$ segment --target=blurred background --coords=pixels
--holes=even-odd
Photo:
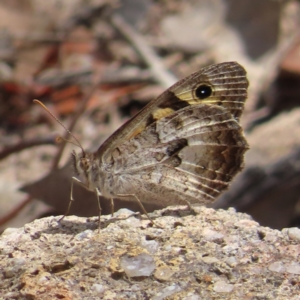
[[[236,177],[229,190],[219,197],[212,207],[219,208],[235,207],[239,211],[248,213],[262,225],[278,229],[300,225],[300,21],[300,2],[295,0],[286,1],[264,0],[100,0],[0,0],[0,230],[10,227],[18,227],[39,217],[64,213],[70,199],[70,179],[73,174],[68,162],[72,150],[81,151],[78,147],[70,144],[63,148],[55,143],[56,135],[65,135],[64,129],[40,107],[31,101],[36,98],[42,101],[73,133],[89,151],[95,151],[106,138],[150,101],[179,79],[209,64],[235,60],[246,68],[250,82],[249,95],[241,121],[251,148],[246,155],[244,171]],[[74,202],[71,213],[80,216],[93,216],[98,214],[95,195],[77,186],[74,189]],[[138,209],[135,203],[116,201],[116,208],[127,207],[134,210]],[[102,198],[103,213],[110,213],[110,202]],[[159,207],[146,206],[148,212]]]

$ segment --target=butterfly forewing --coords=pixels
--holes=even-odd
[[[226,108],[238,120],[244,108],[244,103],[246,99],[247,95],[248,82],[245,71],[239,64],[232,62],[225,63],[214,65],[204,68],[201,72],[197,72],[184,79],[181,84],[176,84],[171,89],[176,95],[180,99],[183,101],[187,101],[190,105],[201,102],[205,104],[217,105]],[[211,88],[211,94],[203,99],[201,99],[201,91],[209,87]]]
[[[201,103],[209,105],[216,105],[221,106],[229,110],[234,117],[238,119],[242,112],[247,95],[248,82],[244,68],[235,62],[227,62],[209,66],[198,71],[181,80],[168,89],[156,99],[152,101],[134,117],[127,122],[122,126],[101,145],[97,152],[98,157],[102,159],[102,161],[109,160],[110,153],[117,147],[143,131],[148,126],[157,120],[172,114],[174,112],[187,106]],[[203,99],[197,98],[198,86],[201,91],[202,86],[211,88],[211,95]]]

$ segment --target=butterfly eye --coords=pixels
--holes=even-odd
[[[208,85],[204,84],[199,86],[198,86],[196,90],[195,89],[195,94],[197,98],[202,99],[208,98],[212,93],[212,88]]]

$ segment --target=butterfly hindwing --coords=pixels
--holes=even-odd
[[[156,190],[164,189],[168,190],[169,195],[176,194],[176,198],[189,199],[190,203],[204,202],[208,200],[212,201],[220,192],[226,188],[230,180],[241,167],[243,160],[243,154],[248,146],[241,132],[240,124],[222,107],[201,104],[186,107],[153,123],[137,136],[126,142],[118,148],[120,155],[114,155],[114,164],[121,179],[126,180],[127,184],[119,184],[123,188],[117,192],[123,194],[137,193],[134,185],[142,178],[148,178],[139,184],[139,190],[144,189],[143,201],[147,202],[149,196],[149,203],[153,197],[151,190],[146,186],[150,186]],[[159,192],[156,197],[162,197],[161,202],[166,198]]]

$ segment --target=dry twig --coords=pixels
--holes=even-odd
[[[132,44],[135,49],[148,65],[150,68],[153,76],[163,87],[168,88],[177,81],[177,78],[165,69],[164,65],[161,60],[152,48],[148,44],[144,38],[137,32],[119,15],[116,14],[112,16],[111,21],[112,25]]]

